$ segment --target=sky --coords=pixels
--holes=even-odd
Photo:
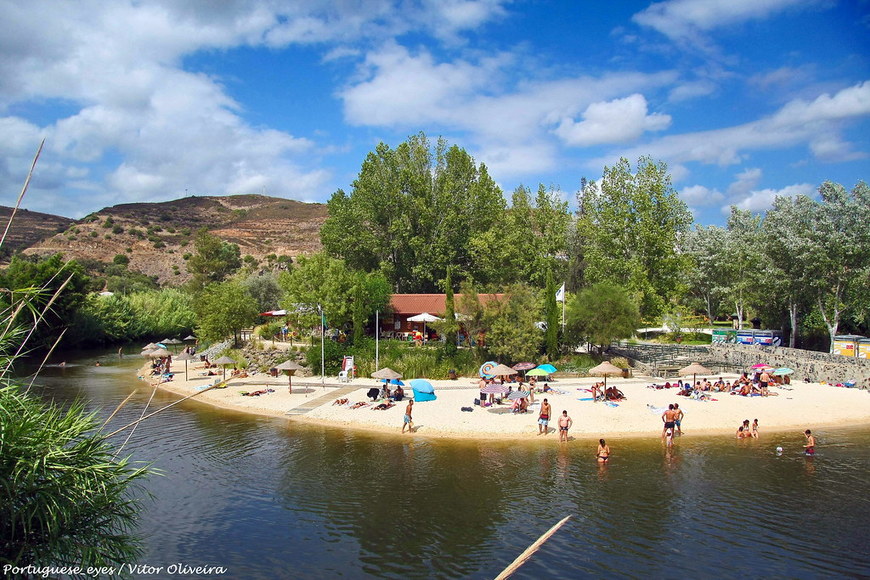
[[[118,203],[166,201],[192,195],[262,194],[323,203],[339,188],[349,192],[366,155],[381,141],[393,148],[421,130],[434,140],[441,136],[485,165],[508,199],[517,186],[554,188],[573,206],[581,178],[596,180],[623,156],[634,164],[642,155],[667,164],[674,187],[702,225],[723,224],[731,205],[763,213],[778,195],[814,195],[822,181],[831,180],[850,188],[870,175],[870,0],[665,0],[660,2],[553,0],[136,0],[92,1],[0,0],[0,205],[14,205],[41,139],[46,142],[22,207],[77,218]]]

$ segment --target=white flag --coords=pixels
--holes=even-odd
[[[557,290],[556,296],[555,298],[557,302],[564,302],[565,298],[565,285],[564,282],[558,291]]]

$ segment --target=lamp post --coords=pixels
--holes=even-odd
[[[321,331],[321,384],[322,388],[325,388],[325,365],[324,350],[325,346],[324,339],[325,335],[324,320],[324,314],[322,305],[318,303],[318,312],[320,313]]]

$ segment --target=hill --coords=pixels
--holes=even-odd
[[[7,256],[36,244],[43,240],[67,229],[75,221],[69,218],[22,209],[18,209],[3,245],[2,253]],[[0,206],[0,236],[4,230],[13,211],[11,207]]]
[[[282,256],[294,257],[314,253],[321,249],[319,231],[327,215],[326,204],[312,204],[260,195],[236,195],[223,197],[189,197],[168,202],[122,204],[105,208],[77,221],[70,220],[63,231],[37,240],[24,250],[25,254],[48,255],[60,252],[69,258],[85,261],[111,262],[116,254],[124,254],[130,259],[129,268],[157,277],[160,283],[176,285],[188,280],[185,261],[193,251],[193,240],[197,230],[204,227],[217,237],[239,245],[242,257],[250,256],[263,264]]]

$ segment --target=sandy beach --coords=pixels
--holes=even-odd
[[[661,436],[662,413],[669,403],[679,403],[685,414],[682,426],[684,434],[733,434],[744,419],[759,419],[760,432],[870,424],[870,393],[866,391],[798,381],[783,387],[772,387],[770,397],[746,397],[713,392],[714,401],[700,401],[677,395],[675,389],[654,389],[647,386],[664,380],[642,377],[608,379],[608,384],[618,387],[628,398],[615,406],[591,401],[588,389],[600,379],[593,377],[559,377],[549,385],[557,392],[536,395],[528,413],[515,415],[508,404],[484,408],[472,404],[478,395],[477,378],[461,377],[456,380],[432,380],[438,400],[414,403],[414,436],[449,438],[558,440],[555,416],[566,410],[574,422],[569,435],[579,438]],[[400,437],[406,401],[385,410],[376,410],[365,394],[370,388],[382,384],[372,378],[357,378],[349,383],[337,383],[334,377],[326,377],[322,387],[320,377],[294,377],[292,394],[288,392],[287,376],[271,377],[267,373],[230,379],[225,388],[203,390],[223,375],[211,376],[197,364],[189,364],[187,382],[183,362],[173,361],[174,380],[160,384],[159,388],[183,397],[196,394],[191,400],[221,408],[329,426],[393,433]],[[539,435],[537,421],[541,402],[546,396],[554,412],[547,435]],[[157,379],[146,375],[144,366],[142,381],[154,384]],[[349,405],[334,404],[337,399],[348,399]],[[267,391],[257,396],[246,396],[242,393]],[[351,408],[358,401],[369,405]],[[462,411],[463,407],[471,407],[473,412]],[[727,381],[736,375],[722,375]]]

